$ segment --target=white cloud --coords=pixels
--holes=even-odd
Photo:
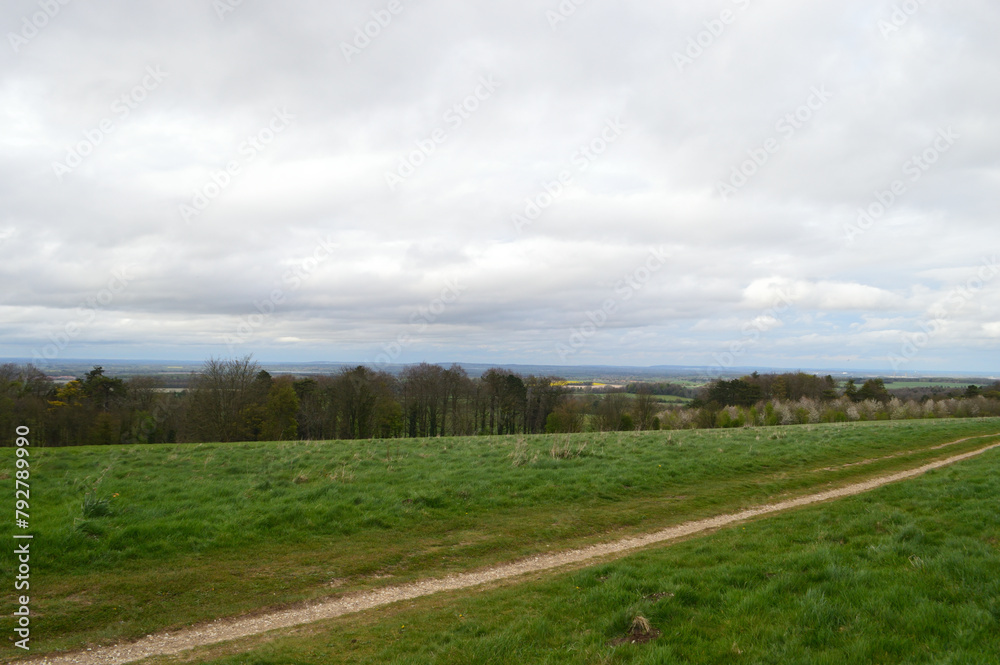
[[[288,299],[245,345],[266,359],[367,360],[455,277],[465,285],[461,298],[407,350],[410,360],[552,361],[551,349],[657,247],[669,247],[669,260],[619,310],[576,361],[703,364],[750,328],[761,332],[746,362],[881,363],[897,339],[975,274],[1000,238],[994,218],[1000,129],[1000,91],[986,84],[999,56],[1000,7],[982,0],[924,6],[901,30],[883,39],[877,23],[892,11],[887,3],[753,4],[690,67],[678,72],[673,57],[719,8],[646,2],[612,7],[586,3],[554,32],[544,17],[551,5],[522,0],[485,6],[430,0],[410,6],[349,65],[339,47],[368,16],[370,8],[295,0],[282,4],[244,3],[222,22],[203,1],[145,5],[115,0],[98,5],[72,4],[17,53],[0,49],[0,202],[0,305],[10,314],[0,329],[0,356],[27,356],[121,265],[137,263],[135,283],[65,354],[106,353],[109,341],[121,356],[203,357],[228,351],[220,341],[274,288],[286,288]],[[1000,291],[992,281],[949,313],[946,345],[920,360],[974,366],[995,343]],[[265,129],[276,107],[294,112],[294,124],[260,149],[194,222],[185,225],[177,209],[241,152],[244,141]],[[170,73],[70,174],[58,180],[51,166],[94,129],[151,65]],[[770,137],[780,138],[780,147],[727,202],[718,195],[718,184]],[[904,166],[947,126],[962,137],[914,182]],[[849,244],[843,231],[898,179],[907,187],[871,227]],[[828,88],[832,97],[788,138],[776,123],[800,107],[815,87]],[[318,238],[332,238],[337,250],[293,290],[283,277],[311,254]],[[431,139],[413,174],[391,192],[384,175]],[[14,0],[0,8],[1,24],[15,26],[38,6],[31,0]],[[449,121],[485,75],[501,83],[495,92]],[[517,234],[511,219],[529,199],[546,201],[533,223]],[[619,138],[601,141],[602,128],[615,117],[625,126]]]
[[[983,324],[982,328],[988,337],[995,338],[1000,338],[1000,322],[991,322],[989,323]]]

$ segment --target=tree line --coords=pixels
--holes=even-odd
[[[363,366],[344,369],[335,374],[315,377],[272,376],[249,356],[235,359],[210,359],[192,378],[186,390],[169,392],[161,390],[153,377],[112,378],[100,367],[59,387],[34,366],[0,365],[0,427],[30,426],[35,439],[44,445],[101,445],[121,443],[142,443],[322,439],[352,439],[538,433],[575,425],[575,410],[562,408],[559,416],[551,417],[568,397],[558,378],[526,376],[496,367],[473,379],[458,364],[447,368],[426,363],[408,367],[399,376]]]
[[[686,412],[665,413],[663,425],[668,428],[766,426],[811,423],[923,418],[1000,416],[1000,381],[985,387],[971,385],[961,391],[929,390],[921,394],[909,388],[902,396],[891,392],[880,378],[867,379],[859,387],[855,379],[848,379],[841,388],[832,376],[821,377],[800,372],[762,375],[755,373],[732,380],[717,379],[704,387]]]
[[[558,377],[525,376],[496,367],[473,379],[460,366],[412,365],[396,375],[361,365],[323,376],[272,376],[249,356],[233,359],[209,359],[183,389],[164,389],[154,377],[109,377],[100,366],[61,386],[31,365],[0,364],[0,429],[9,432],[22,425],[30,426],[34,442],[55,446],[159,443],[356,439],[729,427],[902,418],[1000,415],[1000,383],[985,387],[971,386],[961,394],[938,394],[904,402],[889,392],[881,379],[869,379],[858,387],[852,379],[840,388],[834,379],[801,373],[750,375],[730,380],[716,380],[698,391],[674,384],[632,384],[603,393],[571,393]],[[696,397],[688,406],[663,404],[656,396],[681,394]]]
[[[961,392],[947,391],[941,388],[928,388],[922,395],[917,389],[907,388],[905,394],[891,392],[880,377],[868,379],[859,388],[855,379],[847,379],[841,391],[831,375],[821,377],[801,372],[763,375],[755,372],[740,378],[728,380],[719,379],[708,384],[699,394],[693,406],[697,407],[713,403],[722,406],[750,406],[758,402],[772,400],[799,400],[803,398],[820,401],[831,401],[842,397],[856,403],[871,399],[885,404],[895,397],[913,399],[919,394],[922,402],[932,399],[942,399],[959,397],[970,398],[981,396],[993,399],[1000,399],[1000,381],[985,387],[970,385]]]

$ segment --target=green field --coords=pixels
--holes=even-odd
[[[541,552],[614,539],[900,469],[983,446],[987,438],[931,451],[931,446],[965,437],[1000,432],[1000,419],[881,422],[733,430],[369,441],[131,446],[32,450],[33,609],[38,613],[32,654],[110,642],[288,603],[472,569]],[[13,555],[3,558],[4,574],[13,573]],[[885,457],[868,465],[840,466],[854,461]],[[5,469],[13,469],[13,450],[6,449]],[[11,596],[3,610],[10,623]]]
[[[694,400],[691,398],[669,395],[655,395],[654,399],[660,402],[670,404],[687,404]]]
[[[226,655],[244,648],[240,643],[205,649],[193,660],[221,665],[358,664],[489,663],[497,665],[610,663],[772,663],[811,665],[843,665],[877,663],[961,663],[983,665],[1000,661],[1000,450],[867,494],[730,528],[713,535],[639,553],[614,562],[476,594],[454,593],[321,623],[236,656]],[[638,634],[658,635],[646,643],[614,643]],[[650,633],[632,631],[637,616],[648,620]]]
[[[930,388],[957,389],[964,390],[970,385],[975,384],[974,379],[967,382],[942,382],[930,380],[924,381],[894,381],[887,378],[884,382],[886,388],[891,390],[895,389],[916,388]],[[983,385],[981,381],[977,385]]]
[[[671,395],[651,395],[652,399],[657,402],[665,404],[670,404],[674,405],[687,404],[693,401],[693,398]],[[638,396],[634,393],[623,393],[630,399],[634,399]]]

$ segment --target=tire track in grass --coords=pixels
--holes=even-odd
[[[709,518],[683,523],[648,534],[556,553],[540,555],[477,571],[355,593],[305,606],[246,617],[228,618],[175,632],[150,635],[135,642],[37,659],[14,661],[34,665],[118,665],[154,656],[173,655],[191,649],[347,615],[402,601],[411,600],[441,592],[468,589],[533,573],[553,570],[564,566],[624,555],[648,546],[671,542],[770,514],[860,494],[974,457],[1000,447],[1000,442],[982,448],[925,464],[919,467],[874,478],[825,491]],[[970,439],[963,439],[946,445],[953,445]]]

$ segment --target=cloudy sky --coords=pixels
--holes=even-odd
[[[393,361],[872,368],[890,370],[1000,370],[1000,268],[997,264],[1000,196],[1000,6],[989,0],[941,2],[748,0],[684,1],[511,0],[491,4],[438,0],[150,1],[7,0],[0,10],[0,281],[0,357],[191,359],[252,353],[260,360]]]

